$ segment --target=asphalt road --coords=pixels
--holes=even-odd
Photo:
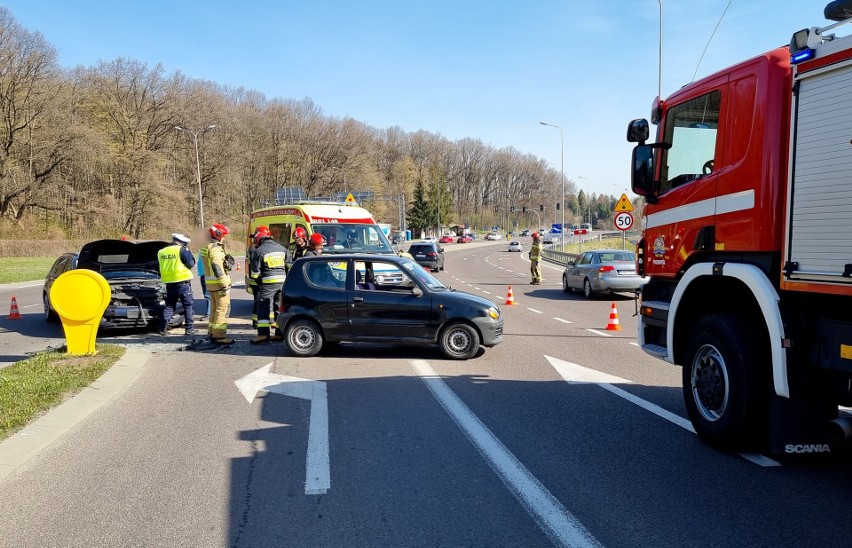
[[[635,344],[634,302],[626,296],[590,300],[561,292],[559,270],[545,264],[543,286],[529,286],[528,261],[497,242],[447,246],[446,270],[438,276],[454,288],[486,296],[500,304],[506,318],[504,343],[468,361],[446,361],[436,349],[344,345],[310,359],[291,358],[283,346],[253,347],[242,341],[228,351],[178,352],[179,342],[137,335],[117,337],[120,343],[141,345],[153,352],[134,383],[0,483],[0,546],[624,546],[848,546],[852,527],[845,506],[852,488],[848,462],[780,463],[759,455],[726,454],[707,447],[689,430],[680,392],[680,370],[643,354]],[[17,336],[55,342],[35,323]],[[622,331],[606,331],[612,302],[616,304]],[[245,314],[247,301],[236,301],[234,315]],[[235,323],[238,338],[248,338],[250,331]],[[516,305],[504,306],[510,284]]]

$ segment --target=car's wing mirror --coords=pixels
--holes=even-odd
[[[411,290],[411,294],[416,297],[422,297],[424,293],[420,287],[415,285]]]

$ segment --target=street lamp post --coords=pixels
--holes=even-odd
[[[565,209],[564,205],[565,189],[564,164],[564,137],[562,128],[560,126],[543,122],[540,122],[541,125],[553,127],[558,129],[560,133],[561,157],[561,166],[562,188],[560,202],[562,202],[560,206],[562,211],[561,240],[561,249],[564,250],[565,242]]]
[[[197,180],[199,195],[199,208],[200,226],[203,227],[204,223],[203,200],[202,183],[200,164],[199,148],[198,143],[198,136],[216,127],[216,125],[214,124],[208,126],[199,132],[183,128],[179,126],[173,126],[177,130],[192,135],[194,141],[197,169]]]

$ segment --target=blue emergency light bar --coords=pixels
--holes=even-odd
[[[791,64],[796,64],[812,59],[816,53],[813,49],[808,48],[797,52],[791,56]]]

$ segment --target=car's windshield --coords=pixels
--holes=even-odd
[[[324,237],[326,242],[323,252],[327,254],[360,252],[367,253],[395,254],[385,235],[377,225],[341,223],[325,224],[313,223],[311,227],[314,233],[319,233]]]
[[[402,263],[402,267],[412,279],[416,279],[432,290],[446,289],[446,286],[433,276],[426,270],[414,261],[407,260]]]

